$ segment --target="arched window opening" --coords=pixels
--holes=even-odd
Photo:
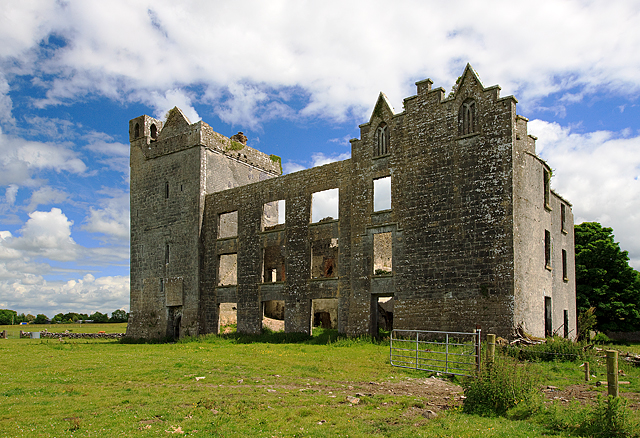
[[[156,140],[157,138],[157,128],[155,124],[152,124],[150,127],[150,133],[151,139]]]
[[[389,153],[389,130],[386,124],[383,121],[378,127],[376,131],[375,145],[374,152],[374,156],[378,156],[385,155]]]
[[[140,137],[140,127],[138,123],[136,123],[134,129],[134,138],[136,138]]]
[[[464,135],[471,134],[477,131],[477,122],[475,112],[475,101],[472,99],[467,99],[461,106],[459,112],[458,125],[459,123],[459,135]]]

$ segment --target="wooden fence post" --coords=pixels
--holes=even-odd
[[[589,362],[584,362],[585,382],[586,381],[588,382],[590,379],[590,366]]]
[[[478,373],[480,372],[481,368],[481,329],[480,325],[476,325],[476,369]]]
[[[496,335],[494,334],[487,334],[486,343],[487,341],[487,362],[489,363],[494,363],[495,349]]]
[[[608,394],[618,398],[619,395],[618,384],[618,350],[606,350],[607,364],[607,372]]]

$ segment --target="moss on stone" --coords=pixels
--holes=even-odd
[[[239,142],[232,140],[230,140],[226,147],[226,150],[230,150],[237,151],[242,150],[245,146],[245,145]]]
[[[279,164],[281,175],[282,173],[282,168],[281,157],[273,154],[272,154],[268,157],[270,157],[271,161],[275,162]]]

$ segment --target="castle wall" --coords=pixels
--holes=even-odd
[[[382,297],[393,297],[393,328],[471,332],[479,324],[483,331],[509,337],[518,325],[536,336],[555,331],[575,333],[575,292],[573,226],[570,204],[550,190],[550,169],[535,153],[535,139],[526,134],[526,119],[516,116],[516,99],[499,96],[499,87],[484,88],[469,66],[448,98],[442,89],[431,90],[431,81],[417,82],[417,95],[404,100],[404,112],[396,114],[381,93],[368,123],[360,125],[360,138],[351,140],[351,159],[274,178],[280,172],[278,160],[216,133],[205,123],[190,124],[178,110],[172,110],[154,145],[147,132],[154,120],[145,116],[131,121],[144,127],[144,139],[132,138],[132,315],[130,336],[159,337],[171,331],[174,335],[218,333],[221,304],[236,306],[238,332],[260,333],[265,306],[283,305],[286,332],[311,333],[314,320],[350,335],[378,334],[378,303]],[[337,212],[324,219],[313,212],[314,195],[330,189],[338,190]],[[177,262],[163,263],[162,244],[175,246]],[[168,181],[177,198],[161,199],[163,181]],[[284,201],[285,221],[278,224],[278,201]]]

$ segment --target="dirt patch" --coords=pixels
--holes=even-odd
[[[596,391],[592,385],[584,384],[580,384],[576,385],[570,385],[563,389],[563,390],[546,387],[542,389],[547,400],[557,400],[563,403],[568,403],[574,400],[576,400],[582,404],[593,404],[596,402],[598,395],[605,396],[607,395],[606,391]],[[628,400],[628,407],[635,410],[640,409],[640,394],[633,392],[624,392],[624,388],[621,388],[620,396]]]

